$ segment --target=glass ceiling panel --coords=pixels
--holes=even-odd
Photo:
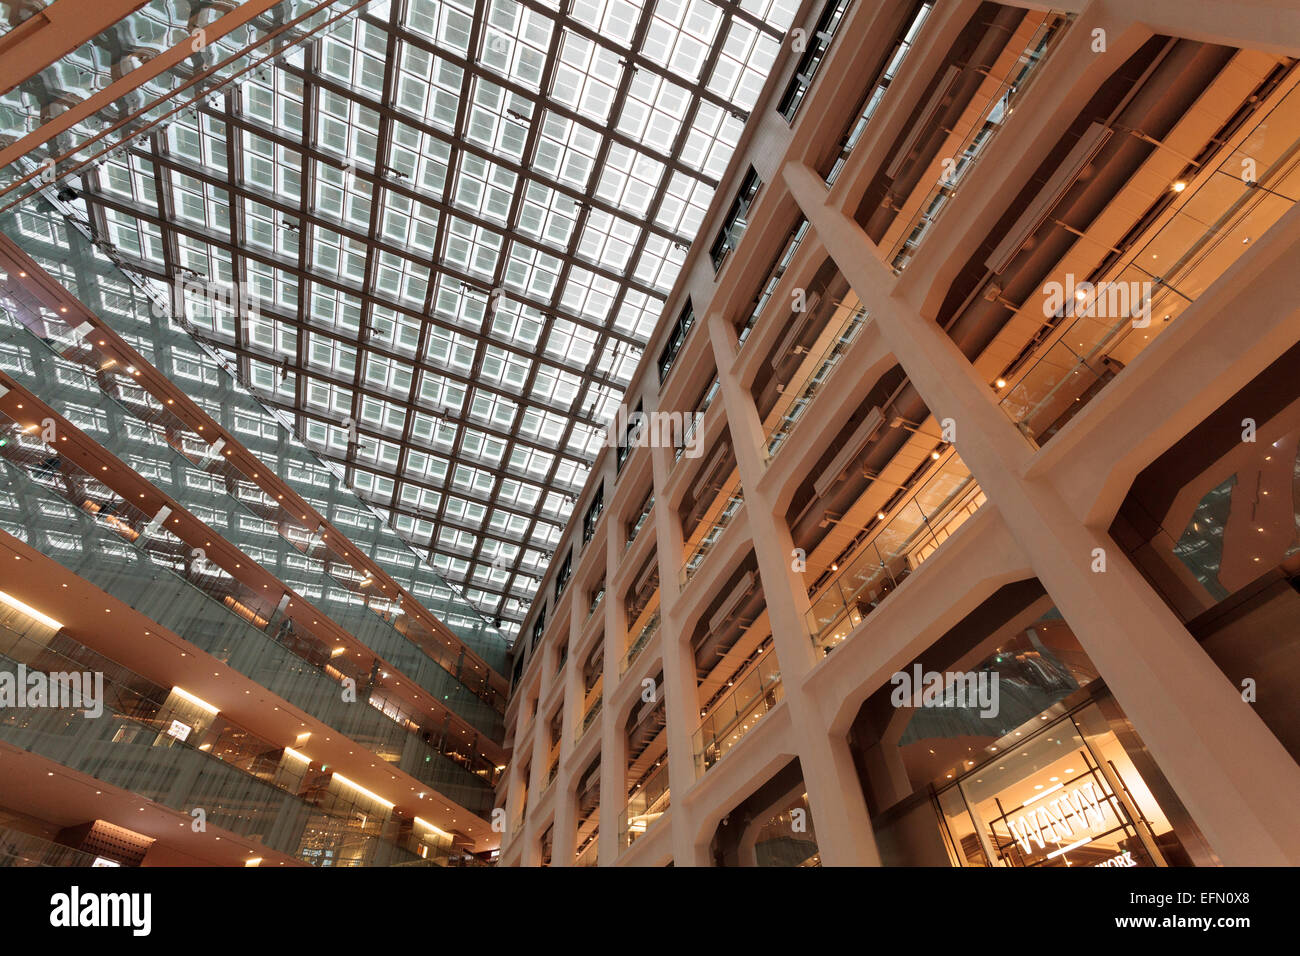
[[[295,52],[244,74],[169,123],[84,171],[80,181],[99,232],[133,268],[165,281],[191,269],[196,278],[247,284],[255,311],[222,310],[190,296],[189,316],[201,336],[239,369],[264,402],[292,417],[298,433],[447,578],[513,639],[602,442],[601,431],[622,398],[797,8],[796,0],[375,0]]]

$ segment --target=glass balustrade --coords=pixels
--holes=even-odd
[[[358,667],[307,630],[278,615],[273,604],[210,564],[196,567],[189,558],[189,547],[162,528],[149,532],[153,520],[61,456],[52,455],[39,443],[22,434],[0,447],[0,527],[53,558],[68,569],[214,656],[477,814],[488,810],[497,772],[490,762],[473,753],[468,739],[458,740],[453,728],[422,728],[391,704],[382,711],[383,691],[368,668]],[[356,699],[373,705],[357,707],[344,700],[341,683],[346,676],[356,682]],[[0,428],[14,435],[14,422],[0,415]]]
[[[829,167],[821,170],[828,186],[833,184],[861,139],[889,88],[893,83],[933,7],[933,3],[927,2],[920,5],[879,75],[868,91],[854,120],[845,133]]]
[[[664,763],[634,788],[620,816],[620,845],[628,848],[651,827],[667,810],[670,804],[668,765]]]
[[[1249,156],[1240,148],[1232,150],[1206,175],[1179,190],[1172,211],[1104,275],[1086,283],[1058,283],[1065,292],[1060,307],[1047,316],[1049,331],[1020,376],[1005,376],[1013,381],[1000,400],[1001,407],[1029,440],[1042,446],[1165,330],[1300,199],[1300,140],[1294,132],[1300,125],[1300,90],[1293,90],[1256,122],[1247,139]],[[1256,180],[1248,182],[1243,178],[1244,163],[1253,164]],[[1052,304],[1045,299],[1045,314]]]
[[[0,867],[93,867],[96,859],[94,855],[30,834],[5,827],[0,827]]]
[[[691,551],[680,570],[680,581],[684,585],[693,578],[744,504],[743,495],[738,476],[730,482],[725,493],[727,497],[720,513]]]
[[[738,344],[743,345],[770,301],[779,283],[797,252],[809,229],[809,221],[801,216],[770,269],[745,322],[738,334]]]
[[[602,695],[598,694],[585,712],[577,738],[580,741],[592,725],[596,720],[601,712],[603,699]]]
[[[207,821],[242,835],[255,837],[272,849],[297,857],[307,834],[318,825],[348,833],[352,862],[390,861],[417,853],[419,841],[379,848],[374,841],[391,843],[396,835],[395,821],[382,805],[362,796],[370,817],[347,812],[357,796],[332,777],[323,790],[314,784],[312,801],[302,799],[306,764],[223,718],[190,727],[184,739],[171,731],[177,716],[194,720],[174,705],[171,692],[59,634],[28,635],[7,621],[0,624],[0,670],[15,672],[20,665],[49,674],[95,673],[102,677],[102,696],[88,714],[85,699],[70,707],[49,706],[7,709],[0,717],[0,738],[136,794],[179,810],[203,809]],[[425,852],[438,846],[429,839]],[[448,839],[441,852],[451,849]]]
[[[1045,14],[1023,51],[994,88],[986,94],[977,92],[953,134],[961,136],[959,147],[951,152],[955,162],[950,172],[929,190],[885,258],[895,273],[902,273],[927,237],[935,223],[965,182],[1011,114],[1023,99],[1071,20],[1071,15],[1052,11]]]
[[[658,631],[660,624],[659,612],[656,610],[639,632],[637,637],[628,649],[620,667],[620,675],[625,674]]]
[[[814,644],[827,652],[846,638],[850,632],[967,519],[984,503],[984,497],[969,470],[955,453],[950,453],[904,502],[895,509],[860,549],[813,598],[806,618]]]
[[[694,735],[694,748],[697,770],[701,776],[728,753],[783,697],[779,663],[775,654],[769,651],[762,656],[757,665],[741,678],[721,700],[711,708]]]
[[[654,505],[654,497],[652,493],[647,499],[635,522],[629,525],[625,548],[630,548],[637,538],[641,530],[645,524]]]
[[[860,306],[851,310],[832,342],[813,362],[804,364],[807,370],[802,377],[788,385],[782,395],[793,396],[778,406],[775,423],[768,432],[765,447],[766,462],[770,462],[821,389],[839,365],[869,317],[864,307]]]
[[[576,867],[595,867],[598,863],[598,839],[594,833],[585,846],[581,848],[577,854],[573,865]]]
[[[683,432],[681,442],[674,449],[674,467],[682,458],[687,448],[695,439],[698,432],[703,423],[704,417],[720,390],[720,383],[715,376]]]

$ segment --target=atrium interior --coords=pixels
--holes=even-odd
[[[0,866],[711,866],[1166,867],[1300,864],[1300,748],[1300,10],[1288,3],[971,0],[17,0],[0,4]]]

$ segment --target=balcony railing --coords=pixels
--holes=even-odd
[[[670,801],[668,766],[665,762],[633,790],[620,817],[620,847],[629,847],[653,825],[668,809]]]
[[[92,867],[96,859],[93,855],[23,832],[4,827],[0,831],[0,867]]]
[[[765,448],[766,459],[770,462],[821,389],[841,363],[850,346],[866,323],[869,317],[864,307],[860,306],[851,311],[842,324],[836,337],[811,366],[803,378],[787,387],[786,392],[795,396],[783,410],[767,437]]]
[[[822,170],[828,186],[834,183],[870,123],[887,91],[893,82],[912,47],[933,6],[932,1],[921,4],[880,74],[864,99],[857,117],[845,133],[829,168]]]
[[[706,716],[694,736],[694,749],[698,774],[702,775],[715,764],[777,704],[783,695],[779,665],[776,655],[769,651],[762,656],[757,665],[730,690]]]
[[[809,221],[801,217],[788,237],[785,244],[773,263],[754,302],[744,325],[738,333],[738,342],[743,345],[774,294],[777,287],[799,248],[809,229]]]
[[[305,767],[286,752],[245,765],[243,761],[222,759],[210,740],[200,748],[197,735],[183,741],[167,732],[173,712],[158,705],[159,688],[148,697],[149,683],[119,666],[104,679],[103,713],[93,718],[75,705],[9,709],[0,720],[0,738],[10,745],[40,755],[59,764],[173,809],[204,806],[210,823],[262,841],[273,850],[319,863],[310,848],[323,842],[336,853],[333,865],[381,864],[416,858],[418,837],[398,840],[396,827],[379,802],[360,801],[367,813],[358,813],[355,793],[340,794],[341,784],[334,779],[310,801],[299,795]],[[0,669],[13,673],[27,660],[40,660],[45,667],[77,666],[79,662],[51,650],[47,645],[6,629],[0,636],[5,652],[0,655]]]
[[[630,548],[637,538],[649,515],[654,505],[654,497],[652,493],[647,499],[640,514],[634,523],[629,526],[625,548]]]
[[[586,844],[577,854],[573,865],[576,867],[593,867],[597,866],[598,860],[598,831],[591,836]]]
[[[709,554],[744,503],[738,479],[735,483],[735,489],[729,497],[723,509],[713,524],[691,552],[681,568],[681,581],[683,585],[691,579],[703,564]]]
[[[967,467],[953,452],[907,501],[892,514],[859,552],[813,600],[807,621],[814,644],[827,652],[843,640],[865,615],[876,607],[954,531],[983,504],[984,496]]]
[[[637,658],[659,629],[660,623],[660,613],[656,610],[640,631],[637,638],[629,648],[620,666],[620,676],[628,671]]]
[[[1300,105],[1300,87],[1295,87],[1249,131],[1250,156],[1241,149],[1232,150],[1210,173],[1181,191],[1168,218],[1102,276],[1089,277],[1091,292],[1078,291],[1065,295],[1059,327],[1044,334],[1045,347],[1030,355],[1032,363],[1001,399],[1001,407],[1031,441],[1042,446],[1178,317],[1181,313],[1294,205],[1300,193],[1300,140],[1293,125],[1279,117],[1294,116]],[[1256,180],[1249,183],[1241,178],[1244,160],[1254,163]],[[1161,263],[1159,273],[1146,266]]]
[[[885,259],[897,274],[903,271],[924,241],[934,224],[978,163],[1016,106],[1020,103],[1069,22],[1069,15],[1053,11],[1047,13],[1024,49],[1001,82],[982,104],[973,101],[963,118],[978,117],[968,127],[960,148],[954,150],[955,164],[950,174],[931,189]]]
[[[576,739],[581,740],[600,714],[602,707],[603,699],[603,695],[598,694],[584,715],[578,735]]]
[[[674,450],[674,466],[680,461],[686,448],[695,436],[708,410],[711,406],[720,389],[720,381],[715,377],[695,410],[688,426],[684,429],[681,442]]]

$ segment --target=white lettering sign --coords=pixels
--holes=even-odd
[[[1072,839],[1075,831],[1099,830],[1106,826],[1100,800],[1092,782],[1088,782],[1046,804],[1041,804],[1007,823],[1011,833],[1026,854],[1033,853],[1033,842],[1040,848],[1045,848],[1047,843],[1063,844]]]

